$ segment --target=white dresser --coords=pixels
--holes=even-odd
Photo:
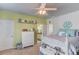
[[[23,47],[22,45],[23,48],[31,45],[34,45],[34,32],[27,31],[29,32],[26,31],[24,32],[22,32],[22,43]]]

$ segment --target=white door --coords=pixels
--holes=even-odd
[[[49,35],[53,33],[53,24],[48,24],[47,31],[48,32],[47,35]]]
[[[14,24],[12,20],[0,20],[0,50],[3,50],[13,48],[13,35],[14,31],[13,33],[14,29]]]

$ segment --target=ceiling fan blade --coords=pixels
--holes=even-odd
[[[57,10],[57,8],[46,8],[43,10]]]
[[[44,8],[44,10],[57,10],[57,8]],[[41,10],[41,8],[34,8],[37,10]]]
[[[40,7],[41,8],[45,8],[46,4],[47,3],[42,3]]]

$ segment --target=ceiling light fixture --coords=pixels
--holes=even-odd
[[[41,10],[37,12],[39,13],[37,14],[43,15],[47,15],[47,14],[46,10]]]
[[[48,11],[56,11],[58,9],[56,8],[48,8],[46,7],[46,3],[41,3],[41,5],[37,8],[34,9],[38,10],[37,14],[42,15],[48,15],[47,12]]]

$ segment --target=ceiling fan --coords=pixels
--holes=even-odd
[[[39,8],[37,8],[35,9],[39,11],[37,13],[40,15],[47,15],[47,11],[50,11],[57,10],[57,8],[46,8],[46,3],[42,3]]]

